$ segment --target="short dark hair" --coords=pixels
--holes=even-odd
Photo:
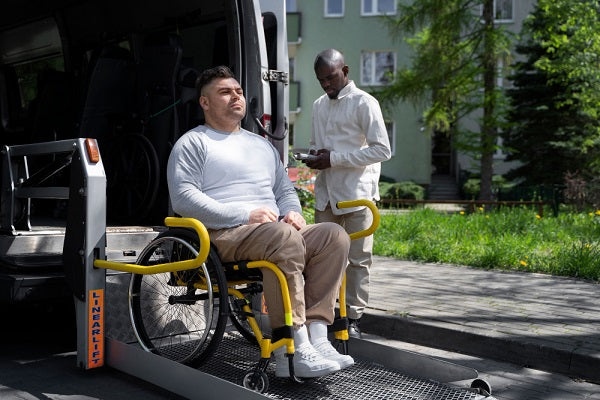
[[[215,79],[220,78],[235,78],[234,74],[229,67],[225,66],[217,66],[212,68],[204,70],[198,77],[196,81],[196,87],[198,96],[201,96],[201,92],[203,87],[207,85]]]
[[[345,64],[344,57],[342,52],[334,48],[330,48],[322,51],[316,56],[314,63],[314,68],[315,70],[321,66],[324,65],[342,68]]]

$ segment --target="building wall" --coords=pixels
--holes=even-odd
[[[298,112],[291,115],[290,120],[293,125],[293,147],[299,149],[307,149],[310,139],[312,102],[324,93],[314,76],[313,64],[315,57],[321,50],[332,47],[344,52],[346,62],[350,69],[349,76],[362,89],[370,92],[370,88],[360,84],[360,72],[361,52],[366,51],[394,51],[396,55],[396,68],[410,63],[410,51],[404,43],[392,40],[381,18],[376,16],[361,16],[361,0],[344,0],[345,9],[343,17],[325,17],[324,6],[325,0],[287,0],[295,3],[295,9],[300,15],[300,44],[289,44],[289,56],[294,59],[294,71],[291,80],[299,82],[300,99]],[[431,180],[431,139],[428,132],[422,129],[419,120],[422,113],[411,104],[401,103],[384,109],[384,118],[394,122],[393,154],[392,159],[382,164],[382,175],[392,178],[397,181],[411,180],[421,184],[429,184]],[[505,27],[516,34],[520,32],[523,21],[532,10],[535,0],[513,0],[512,4],[514,17],[512,21],[502,22]],[[457,154],[456,161],[459,168],[478,171],[478,163],[464,154]],[[500,152],[496,158],[496,172],[501,173],[507,170],[503,156]],[[474,121],[464,121],[473,129],[478,129]]]
[[[328,18],[324,16],[324,0],[296,0],[296,8],[301,16],[301,44],[290,45],[289,52],[290,57],[295,59],[293,80],[299,81],[300,91],[300,111],[290,119],[294,123],[293,148],[307,148],[310,141],[312,102],[324,93],[315,78],[313,65],[316,54],[327,48],[335,48],[343,52],[350,71],[348,76],[363,90],[369,91],[368,87],[360,86],[360,60],[362,50],[387,50],[396,52],[396,67],[408,61],[408,50],[405,45],[393,42],[379,17],[360,16],[360,0],[346,0],[344,18]],[[419,121],[420,113],[411,105],[403,104],[384,111],[385,120],[394,121],[395,133],[393,148],[394,152],[392,159],[382,164],[382,175],[393,178],[397,181],[412,180],[421,184],[428,184],[430,179],[430,140],[427,134],[421,131]]]

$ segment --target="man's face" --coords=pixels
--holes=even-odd
[[[315,70],[316,77],[325,92],[330,99],[336,99],[339,93],[348,83],[348,66],[333,66],[324,64],[320,64]]]
[[[200,103],[206,116],[211,116],[215,119],[219,120],[223,119],[241,121],[245,115],[246,111],[246,102],[243,94],[243,90],[235,78],[216,78],[202,89],[202,94],[200,98]]]

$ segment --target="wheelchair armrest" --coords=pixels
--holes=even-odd
[[[207,260],[210,249],[210,242],[208,232],[203,224],[198,220],[191,218],[184,218],[168,217],[164,220],[166,225],[172,227],[177,227],[192,228],[198,233],[200,244],[199,254],[193,259],[149,266],[141,266],[141,265],[116,262],[98,259],[94,260],[94,266],[98,268],[110,269],[138,274],[154,274],[158,273],[180,271],[192,269],[200,267]]]
[[[226,276],[228,280],[262,280],[262,273],[259,268],[248,268],[249,261],[239,261],[235,262],[222,263],[225,270]]]

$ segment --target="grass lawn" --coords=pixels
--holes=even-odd
[[[399,259],[458,264],[474,267],[508,269],[568,276],[600,281],[600,211],[582,213],[562,211],[555,217],[548,213],[542,218],[533,209],[516,207],[490,211],[479,210],[473,214],[459,213],[448,214],[428,209],[422,209],[404,213],[382,215],[380,227],[375,234],[374,254],[394,257]]]

